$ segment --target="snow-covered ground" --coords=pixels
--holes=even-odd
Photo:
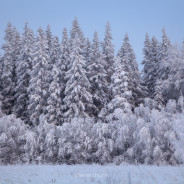
[[[105,166],[95,165],[76,165],[72,166],[64,165],[55,165],[57,166],[49,165],[26,165],[22,166],[18,165],[19,166],[0,166],[0,184],[53,184],[90,184],[88,183],[97,184],[184,184],[184,166],[175,167],[171,167],[143,166],[121,165],[122,166],[109,165]]]

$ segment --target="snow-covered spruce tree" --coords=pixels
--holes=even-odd
[[[149,79],[150,71],[149,73],[150,67],[150,54],[151,44],[150,39],[147,33],[146,34],[144,44],[143,52],[144,56],[142,63],[144,65],[143,70],[143,81],[145,86],[149,86]]]
[[[78,22],[78,19],[75,17],[74,21],[72,23],[72,27],[70,33],[70,49],[74,48],[73,47],[73,40],[77,37],[80,41],[80,47],[83,51],[83,57],[84,55],[85,40],[84,33],[82,31]]]
[[[45,112],[47,95],[48,95],[48,78],[47,80],[48,72],[48,68],[47,64],[48,64],[49,57],[47,53],[47,42],[43,31],[41,28],[38,30],[38,34],[33,50],[33,58],[32,65],[31,78],[28,90],[29,96],[29,104],[28,108],[30,120],[30,123],[34,125],[34,126],[39,124],[39,116],[43,113]]]
[[[46,116],[47,120],[48,123],[52,123],[56,125],[61,125],[61,124],[63,121],[62,103],[61,98],[61,91],[62,87],[60,85],[60,74],[58,69],[55,63],[52,70],[52,81],[49,88],[49,98],[47,100],[47,106],[46,108],[47,112]]]
[[[97,32],[95,32],[94,35],[93,42],[91,46],[90,52],[89,61],[87,64],[88,78],[91,85],[91,91],[93,98],[93,103],[95,107],[95,110],[94,115],[97,116],[97,115],[100,111],[107,103],[109,99],[108,89],[107,74],[104,68],[104,62],[105,62],[100,50],[100,46]]]
[[[124,41],[122,46],[119,52],[118,51],[118,56],[121,64],[122,63],[123,63],[124,71],[126,71],[126,76],[128,76],[128,91],[131,91],[132,97],[126,100],[131,104],[132,108],[133,108],[141,102],[142,102],[143,98],[146,94],[146,91],[142,84],[141,77],[140,79],[140,74],[138,70],[138,66],[136,60],[135,55],[132,48],[131,49],[131,44],[130,46],[128,35],[126,34],[124,38]]]
[[[162,82],[159,80],[158,79],[155,85],[154,93],[153,96],[154,94],[154,99],[157,103],[157,106],[159,109],[163,106],[164,102],[163,91],[160,83]]]
[[[168,65],[168,58],[170,49],[172,45],[171,42],[168,37],[165,31],[165,29],[162,30],[163,33],[162,38],[162,42],[160,46],[158,57],[159,62],[158,63],[159,67],[158,68],[158,78],[161,78],[161,80],[164,80],[168,78],[169,73],[170,69]]]
[[[13,49],[12,58],[15,64],[14,70],[13,72],[15,87],[17,86],[18,77],[17,74],[17,68],[19,64],[20,60],[20,55],[22,48],[22,39],[20,35],[20,34],[14,26],[13,31],[13,35],[14,33],[13,39],[12,46],[13,44]],[[17,99],[16,91],[15,89],[14,99],[14,103],[15,103]],[[12,110],[13,112],[13,108],[12,106]]]
[[[155,84],[157,76],[157,72],[156,67],[158,61],[158,57],[159,45],[157,39],[154,37],[153,36],[151,41],[150,41],[147,33],[146,35],[143,52],[144,54],[144,58],[142,62],[143,66],[144,64],[143,73],[143,82],[146,87],[147,87],[148,93],[150,98],[153,98],[153,96],[155,89]]]
[[[79,44],[80,44],[79,46],[82,51],[81,54],[82,52],[83,57],[85,57],[85,42],[86,40],[84,36],[84,33],[83,33],[78,21],[77,17],[75,17],[74,21],[72,23],[72,27],[70,31],[70,37],[68,43],[69,53],[71,53],[73,49],[74,45],[73,47],[73,43],[75,43],[75,40],[76,38],[79,39]],[[67,72],[70,68],[71,70],[72,65],[73,65],[71,57],[68,61],[69,61],[69,64],[66,65],[68,65],[67,68]],[[64,33],[67,34],[67,33],[68,32]]]
[[[180,89],[179,97],[177,103],[177,107],[179,112],[182,112],[183,111],[184,103],[184,98],[181,90]]]
[[[2,90],[2,80],[3,66],[3,57],[1,56],[1,52],[0,55],[0,94]]]
[[[46,38],[48,46],[48,47],[47,49],[49,56],[52,48],[52,44],[53,40],[52,41],[53,38],[50,27],[50,25],[48,25],[46,31],[45,30]]]
[[[12,56],[15,63],[15,72],[14,70],[15,74],[15,84],[17,81],[17,77],[16,68],[18,65],[20,61],[19,62],[20,54],[20,53],[22,49],[22,39],[19,32],[17,30],[15,26],[13,29],[13,36],[14,34],[12,43],[13,47],[13,53],[12,55],[14,56]]]
[[[159,55],[159,43],[155,37],[153,35],[151,42],[150,57],[151,55],[150,62],[150,69],[149,67],[150,74],[148,90],[149,90],[149,96],[150,98],[154,98],[154,94],[156,89],[155,88],[157,80],[157,73],[158,75],[157,65],[159,61],[158,59]]]
[[[111,23],[107,22],[105,32],[105,37],[103,42],[102,47],[103,52],[105,61],[105,67],[104,65],[107,75],[108,73],[107,79],[110,85],[111,80],[111,77],[114,71],[113,66],[115,60],[114,57],[114,45],[112,43],[112,37],[110,24]]]
[[[183,64],[184,62],[184,41],[182,42],[181,55],[181,60]],[[182,87],[181,92],[183,96],[184,94],[184,89]],[[182,68],[181,74],[183,74],[184,72],[184,68]],[[183,66],[183,65],[182,64],[182,66]],[[182,79],[183,79],[183,78],[182,77]]]
[[[87,39],[89,38],[85,39],[84,47],[83,52],[84,52],[84,56],[86,63],[86,68],[87,74],[89,72],[88,69],[88,65],[90,65],[90,61],[91,49],[91,43],[89,39]]]
[[[131,103],[129,102],[131,102],[133,98],[132,93],[133,93],[131,88],[129,88],[131,83],[130,75],[129,74],[126,69],[127,69],[123,59],[117,58],[115,64],[115,71],[113,75],[112,76],[111,80],[112,98],[111,100],[106,107],[101,112],[99,116],[105,115],[106,119],[106,121],[111,122],[115,120],[120,120],[123,113],[130,113],[133,111],[131,111],[133,107]]]
[[[53,66],[56,62],[58,59],[60,52],[60,46],[58,37],[53,37],[50,29],[50,27],[48,24],[47,29],[45,32],[46,47],[46,51],[49,58],[48,57],[47,70],[47,77],[46,75],[47,81],[47,86],[49,89],[49,86],[52,80],[52,70]],[[47,93],[47,98],[49,97],[49,93]]]
[[[48,69],[49,74],[48,72],[49,76],[48,77],[49,85],[52,80],[52,70],[55,63],[56,66],[59,61],[60,56],[60,52],[61,53],[59,41],[58,37],[54,37],[52,40],[52,46],[50,52],[49,50],[50,55],[49,53],[50,58],[49,56]]]
[[[157,61],[155,68],[156,66],[156,74],[157,76],[155,82],[156,80],[156,85],[154,86],[155,90],[155,94],[152,96],[156,96],[156,88],[159,88],[161,92],[163,97],[163,101],[164,103],[168,101],[166,100],[168,99],[164,98],[164,90],[163,81],[168,79],[170,72],[170,67],[168,63],[169,55],[170,50],[172,46],[170,41],[166,34],[165,29],[163,29],[162,42],[160,45],[159,49],[158,58],[158,63]],[[162,101],[158,102],[161,103],[161,102]],[[159,85],[161,86],[158,86]]]
[[[0,52],[0,77],[2,75],[3,63],[3,58]]]
[[[14,81],[15,73],[15,61],[13,58],[13,44],[14,34],[13,29],[11,23],[8,23],[7,27],[5,31],[5,36],[4,38],[5,42],[2,47],[3,51],[4,49],[3,63],[3,67],[1,79],[2,83],[2,89],[1,93],[2,97],[2,109],[5,113],[10,114],[13,106],[14,104],[15,86],[15,79]]]
[[[171,99],[173,99],[178,100],[180,93],[184,93],[184,87],[183,89],[184,81],[184,70],[183,63],[184,65],[184,60],[182,57],[182,48],[181,48],[177,45],[171,47],[170,50],[168,60],[168,65],[170,66],[170,70],[168,78],[165,80],[164,80],[162,85],[164,90],[164,96],[166,100]]]
[[[183,61],[184,59],[184,42],[183,40],[181,50],[181,55]]]
[[[86,64],[87,66],[90,60],[91,46],[90,40],[88,38],[85,40],[84,49],[84,57],[86,61]]]
[[[86,45],[87,41],[84,36],[84,34],[80,26],[77,18],[75,17],[74,21],[72,23],[72,27],[70,31],[70,38],[68,42],[69,53],[71,53],[73,49],[73,43],[76,41],[74,41],[76,38],[80,40],[80,49],[83,51],[81,52],[86,62],[87,62],[86,53],[87,55],[86,50]],[[72,60],[71,58],[69,59],[70,63],[68,65],[68,69],[71,68],[71,67],[73,63],[72,64]]]
[[[51,66],[53,64],[57,64],[57,63],[59,59],[61,50],[60,51],[60,46],[58,37],[54,37],[52,41],[52,47],[50,52]]]
[[[15,90],[16,91],[15,98],[16,99],[15,104],[13,110],[14,114],[15,114],[23,120],[25,120],[26,123],[28,119],[28,112],[26,111],[28,104],[28,99],[29,101],[27,89],[29,85],[30,79],[30,74],[32,67],[32,59],[33,59],[32,55],[32,51],[34,43],[34,35],[33,31],[29,28],[28,29],[28,25],[26,22],[22,39],[22,48],[18,62],[16,69],[17,80],[17,84]]]
[[[62,72],[62,76],[65,76],[65,73],[71,68],[70,57],[70,49],[67,30],[65,27],[63,30],[62,37],[61,48],[61,52],[58,64],[58,66]]]
[[[61,96],[62,106],[61,108],[63,112],[66,110],[66,106],[64,102],[63,101],[63,100],[65,96],[65,91],[67,79],[66,78],[66,72],[70,70],[68,69],[71,69],[71,65],[70,54],[69,54],[70,52],[68,36],[67,30],[65,27],[63,30],[62,40],[60,50],[61,50],[59,59],[57,63],[57,67],[59,71],[60,88],[61,92]]]
[[[92,104],[92,96],[90,92],[90,88],[91,86],[87,78],[85,67],[86,62],[85,62],[82,51],[80,47],[80,37],[79,39],[77,34],[74,40],[73,38],[73,41],[72,46],[73,46],[72,51],[70,54],[70,56],[72,64],[71,68],[68,70],[65,77],[67,81],[65,91],[65,95],[64,102],[66,106],[67,109],[65,113],[65,118],[69,120],[73,118],[86,117],[90,116],[92,114],[91,110]]]
[[[5,115],[2,110],[2,102],[0,100],[0,118]]]

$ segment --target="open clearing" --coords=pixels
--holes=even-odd
[[[184,166],[175,167],[163,166],[159,167],[155,166],[144,166],[122,165],[118,166],[114,165],[108,165],[104,166],[96,165],[75,165],[73,166],[63,165],[17,165],[15,166],[0,166],[0,184],[53,184],[86,184],[90,183],[95,184],[184,184]]]

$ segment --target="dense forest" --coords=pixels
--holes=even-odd
[[[183,97],[184,91],[184,44],[173,44],[168,37],[164,28],[161,42],[155,37],[150,38],[146,33],[143,51],[144,57],[142,62],[143,70],[139,72],[135,54],[130,44],[128,34],[124,36],[122,45],[116,55],[114,48],[110,24],[106,23],[104,40],[100,41],[96,31],[92,40],[86,38],[76,18],[75,17],[69,34],[66,28],[63,29],[62,40],[53,35],[49,26],[44,30],[40,27],[36,35],[26,22],[22,36],[12,24],[8,23],[6,30],[0,58],[0,99],[1,103],[0,120],[0,164],[29,163],[65,163],[69,164],[84,163],[98,163],[103,164],[112,162],[119,164],[123,162],[137,164],[167,164],[176,165],[184,162],[184,150],[183,146],[184,134],[184,101]]]

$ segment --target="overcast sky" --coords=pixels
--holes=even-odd
[[[125,33],[127,32],[136,55],[139,65],[143,57],[142,52],[144,41],[146,31],[151,36],[155,35],[161,41],[161,34],[162,27],[165,27],[167,33],[173,42],[181,42],[184,38],[184,0],[0,0],[0,45],[3,43],[4,31],[9,20],[21,33],[26,21],[29,23],[30,27],[36,31],[39,26],[41,26],[45,29],[48,23],[50,24],[53,34],[59,36],[60,40],[64,26],[70,29],[71,23],[75,16],[78,18],[81,27],[84,32],[86,37],[92,38],[94,31],[97,31],[101,40],[103,39],[105,25],[108,20],[111,24],[113,37],[113,41],[116,51],[120,48]]]

